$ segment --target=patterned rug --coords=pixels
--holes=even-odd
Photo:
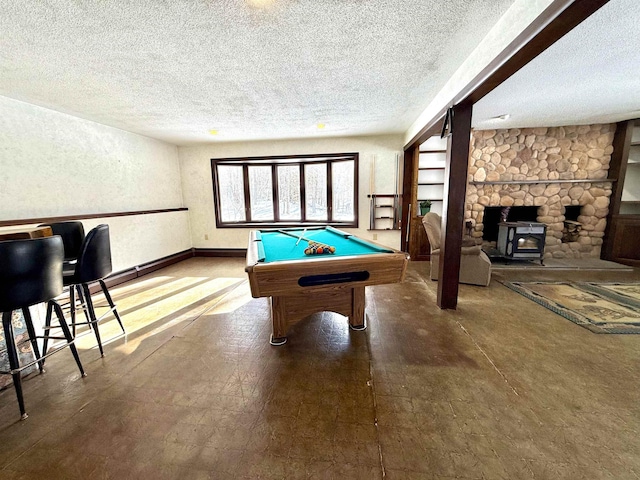
[[[553,282],[502,282],[506,286],[575,323],[595,333],[609,333],[640,334],[640,283]]]

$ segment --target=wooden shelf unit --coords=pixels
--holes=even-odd
[[[370,198],[370,226],[369,230],[396,230],[400,228],[400,195],[396,194],[371,194],[367,196]]]
[[[620,204],[619,215],[640,215],[640,200],[635,200],[640,198],[640,140],[636,139],[631,140],[628,157],[625,176]],[[636,122],[633,135],[635,137],[639,136],[640,128],[640,124]]]
[[[640,237],[640,200],[636,200],[640,195],[640,119],[618,122],[613,144],[614,148],[609,175],[618,179],[613,185],[613,190],[610,200],[609,213],[607,221],[601,258],[620,263],[640,267],[640,250],[637,245]]]
[[[413,205],[409,228],[408,248],[411,260],[424,261],[430,261],[430,245],[422,221],[423,217],[419,205],[421,201],[428,200],[432,201],[431,211],[440,214],[442,213],[446,152],[446,148],[439,148],[435,145],[431,148],[427,148],[423,145],[419,152],[414,172],[414,187]],[[441,139],[432,137],[438,143]],[[428,139],[426,143],[431,143]]]
[[[420,213],[419,205],[422,200],[430,200],[432,203],[432,211],[441,214],[443,197],[444,183],[445,162],[444,158],[424,158],[423,155],[427,155],[441,157],[446,154],[446,150],[438,149],[420,149],[420,154],[417,175],[417,201],[416,216]],[[441,172],[441,176],[437,174]]]

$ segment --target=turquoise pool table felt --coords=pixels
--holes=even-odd
[[[307,239],[336,247],[335,254],[305,255],[304,251],[308,246],[308,242],[301,239],[296,247],[297,238],[278,232],[261,232],[261,238],[265,254],[265,263],[278,261],[315,259],[325,257],[350,256],[386,252],[390,251],[353,236],[346,238],[339,234],[325,230],[307,230],[303,236]],[[303,230],[286,230],[295,235],[302,235]]]

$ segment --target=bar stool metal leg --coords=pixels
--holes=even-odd
[[[77,312],[77,302],[79,302],[84,314],[85,320],[88,325],[90,321],[87,307],[81,285],[71,285],[69,288],[70,307],[71,328],[74,339],[76,335],[76,330],[77,324],[76,320]]]
[[[99,282],[106,299],[111,309],[121,328],[123,333],[126,333],[122,322],[116,307],[110,295],[106,286],[105,282],[101,279]]]
[[[33,324],[31,315],[28,306],[22,309],[31,345],[36,359],[39,359],[38,364],[40,373],[44,373],[44,362],[38,348],[36,333]]]
[[[88,284],[83,284],[82,286],[83,288],[85,299],[90,318],[89,322],[94,331],[97,341],[100,353],[103,358],[104,354],[99,331],[98,324]]]
[[[75,290],[73,284],[69,288],[69,307],[71,323],[72,332],[74,339],[76,335],[76,305]]]
[[[79,283],[77,286],[76,284],[77,298],[79,299],[83,312],[85,319],[86,322],[89,322],[90,318],[88,313],[86,301],[85,301],[83,292],[82,287]]]
[[[51,328],[51,321],[53,305],[49,301],[47,304],[47,310],[45,319],[45,323],[43,343],[43,356],[47,355],[48,349],[49,336]],[[43,364],[44,366],[44,359]]]
[[[28,417],[26,412],[24,402],[22,390],[21,375],[19,368],[19,362],[11,320],[12,312],[4,312],[3,315],[2,320],[10,368],[16,393],[22,421]]]
[[[56,301],[52,300],[50,301],[55,311],[59,321],[60,326],[67,341],[79,369],[82,377],[86,377],[86,374],[81,363],[77,349],[74,343],[74,339],[64,318],[63,312],[61,307]]]

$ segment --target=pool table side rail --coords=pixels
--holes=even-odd
[[[344,237],[345,238],[354,237],[350,239],[364,245],[370,248],[372,248],[381,252],[392,252],[399,253],[400,251],[390,247],[381,244],[372,240],[368,239],[363,239],[354,234],[349,233],[327,225],[326,229]]]
[[[327,258],[311,259],[303,261],[282,261],[270,263],[252,263],[254,258],[248,258],[246,270],[248,274],[251,291],[253,298],[269,296],[290,295],[302,294],[314,291],[329,291],[344,288],[349,288],[400,282],[404,279],[408,261],[406,254],[401,252],[395,253],[385,253]],[[364,271],[369,272],[369,278],[363,281],[318,285],[307,287],[300,286],[297,282],[299,278],[311,275],[328,275]],[[257,256],[253,253],[251,257]]]
[[[256,245],[256,241],[262,243],[260,239],[259,232],[255,230],[251,230],[249,236],[249,241],[247,249],[246,264],[245,271],[248,272],[250,268],[257,264],[261,261],[260,256],[260,248]]]

